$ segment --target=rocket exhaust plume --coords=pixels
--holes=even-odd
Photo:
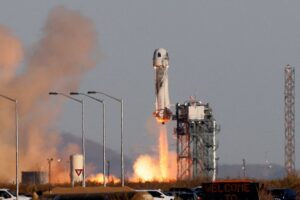
[[[167,134],[167,130],[165,126],[160,126],[159,144],[159,160],[161,175],[163,179],[167,179],[168,177],[168,161],[169,157],[168,152],[168,145]]]
[[[159,148],[158,156],[143,155],[139,156],[135,162],[133,167],[134,173],[133,177],[129,180],[135,182],[156,181],[165,182],[171,181],[176,179],[176,156],[175,152],[169,152],[168,148],[167,131],[166,126],[162,126],[160,125],[159,129],[159,133],[158,150]]]
[[[20,133],[20,171],[27,170],[42,170],[47,171],[47,163],[46,158],[52,157],[57,158],[68,159],[68,154],[66,158],[58,156],[57,147],[61,139],[58,133],[52,128],[62,106],[63,97],[54,104],[49,100],[48,92],[54,89],[58,91],[76,91],[82,77],[87,70],[92,68],[95,64],[93,58],[97,44],[96,33],[94,25],[89,19],[78,12],[61,7],[56,7],[51,11],[45,24],[42,30],[42,37],[30,51],[29,57],[24,58],[27,62],[22,73],[18,76],[14,73],[23,53],[22,52],[21,42],[6,29],[0,26],[0,89],[0,93],[18,99],[19,103]],[[14,172],[15,160],[13,159],[15,151],[14,132],[14,107],[4,100],[0,100],[0,122],[1,130],[0,151],[1,155],[0,160],[1,165],[0,178],[3,182],[11,181],[14,176]],[[68,180],[68,173],[65,171],[65,181]],[[67,166],[66,159],[62,164]],[[7,76],[3,78],[3,74],[7,74]]]

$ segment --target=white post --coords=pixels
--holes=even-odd
[[[217,148],[216,143],[216,122],[214,119],[213,124],[213,176],[212,180],[215,181],[216,179],[216,168],[217,170],[216,161],[217,163],[216,158],[216,152]]]
[[[81,100],[82,108],[82,144],[83,160],[83,176],[82,187],[86,187],[85,178],[86,175],[85,174],[86,171],[85,166],[86,166],[85,164],[86,160],[85,162],[86,158],[85,151],[85,142],[84,127],[84,102],[85,101]]]
[[[125,184],[124,181],[124,158],[123,143],[123,113],[124,115],[123,111],[124,113],[123,106],[123,99],[121,99],[121,176],[122,182],[122,186],[123,188]]]
[[[103,109],[103,175],[104,187],[106,187],[106,176],[105,178],[106,174],[105,166],[106,156],[106,140],[105,125],[105,104],[104,102],[102,103]]]
[[[19,155],[18,156],[19,152],[19,138],[18,140],[19,135],[18,128],[19,130],[18,123],[18,103],[16,99],[15,101],[15,117],[16,123],[15,121],[16,125],[16,200],[18,200],[19,194],[19,188],[18,173],[19,169],[18,171],[19,165],[19,157],[18,159]]]

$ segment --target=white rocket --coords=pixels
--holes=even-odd
[[[153,65],[155,72],[155,92],[156,96],[155,111],[153,114],[156,118],[158,122],[163,124],[167,122],[171,119],[172,115],[172,113],[170,109],[170,103],[168,87],[168,73],[167,73],[169,65],[169,58],[168,53],[165,48],[164,50],[163,48],[159,48],[154,51],[153,60]]]

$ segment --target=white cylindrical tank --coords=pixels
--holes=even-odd
[[[71,183],[73,187],[76,182],[80,182],[83,181],[83,172],[84,174],[83,165],[83,155],[81,154],[74,154],[70,156],[70,173]]]

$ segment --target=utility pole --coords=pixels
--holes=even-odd
[[[246,161],[247,160],[243,159],[243,163],[242,167],[243,173],[243,178],[246,178]]]

